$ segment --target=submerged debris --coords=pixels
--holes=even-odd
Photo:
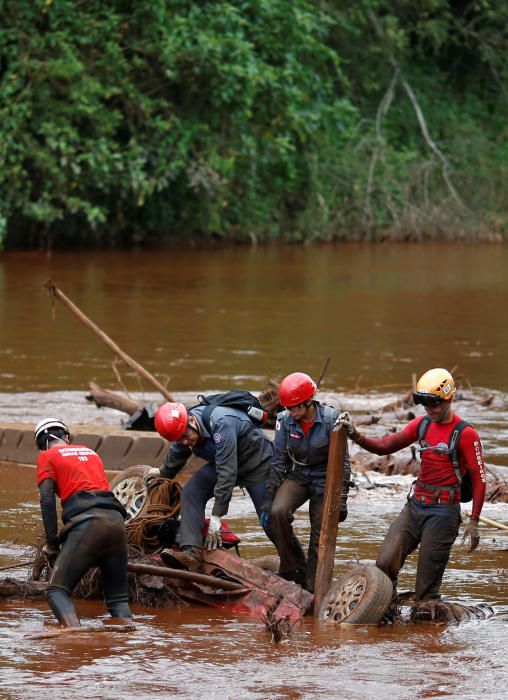
[[[188,605],[176,592],[167,580],[157,576],[129,572],[128,576],[129,594],[129,602],[148,607],[179,607]],[[24,597],[23,594],[32,596],[43,597],[46,585],[51,575],[51,569],[42,551],[41,539],[36,547],[34,547],[34,560],[29,572],[28,582],[19,582],[12,579],[7,579],[0,581],[0,596],[3,583],[6,597]],[[84,599],[103,599],[102,577],[99,569],[94,567],[87,572],[73,592],[74,597]],[[159,560],[147,555],[142,554],[137,547],[129,546],[129,562],[160,565]]]
[[[272,641],[276,643],[284,642],[289,640],[293,632],[293,626],[288,615],[282,618],[276,616],[275,612],[282,599],[280,596],[275,603],[266,610],[266,615],[261,618],[265,625],[265,629],[271,634]]]
[[[486,619],[494,615],[494,609],[490,606],[486,604],[467,605],[460,603],[438,599],[418,601],[411,609],[410,616],[410,621],[415,623],[424,622],[432,622],[441,623],[458,622],[475,619],[480,620]]]

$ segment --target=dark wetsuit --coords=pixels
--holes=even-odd
[[[376,565],[391,578],[395,587],[398,574],[408,556],[420,545],[416,579],[415,595],[417,600],[437,598],[452,546],[457,536],[461,520],[460,513],[460,489],[451,459],[448,455],[427,449],[422,454],[421,466],[413,492],[405,506],[391,526],[380,549]],[[470,473],[473,487],[472,519],[478,519],[485,498],[486,474],[481,443],[478,433],[469,425],[462,432],[458,445],[460,470],[463,475],[467,469]],[[409,423],[403,430],[382,439],[370,438],[360,434],[356,438],[357,444],[370,452],[381,455],[390,454],[418,441],[418,426],[423,417],[418,417]],[[452,431],[461,419],[455,413],[450,423],[431,423],[425,436],[426,446],[435,446],[442,442],[447,445]]]
[[[54,548],[61,544],[46,593],[50,607],[59,621],[66,626],[77,626],[80,622],[70,595],[85,573],[94,565],[101,569],[105,601],[110,614],[115,617],[132,618],[128,603],[127,570],[127,541],[124,521],[125,511],[110,490],[102,462],[95,452],[86,447],[59,443],[40,454],[37,463],[42,516],[48,545]],[[56,494],[60,496],[62,503],[63,532],[57,538]]]

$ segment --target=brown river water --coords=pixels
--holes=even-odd
[[[62,254],[49,258],[37,253],[0,253],[0,421],[25,421],[31,424],[49,412],[75,423],[120,424],[121,413],[93,408],[83,399],[92,378],[108,389],[120,389],[111,365],[111,352],[57,302],[53,321],[50,301],[41,288],[49,277],[132,357],[165,382],[178,398],[187,399],[200,391],[224,390],[233,386],[261,390],[269,379],[299,369],[318,376],[327,353],[333,357],[322,385],[323,395],[337,406],[361,413],[379,408],[408,389],[413,375],[433,366],[456,367],[474,389],[461,391],[456,410],[480,430],[489,466],[508,468],[508,330],[505,322],[508,291],[508,247],[498,246],[342,246],[335,247],[277,248]],[[27,636],[55,626],[45,602],[0,602],[0,697],[151,698],[391,698],[506,698],[508,685],[508,536],[483,526],[481,547],[470,555],[457,539],[441,591],[448,599],[492,604],[497,614],[491,619],[446,626],[326,627],[308,618],[288,643],[275,645],[258,619],[197,606],[162,610],[134,607],[137,631],[33,640]],[[352,561],[372,562],[389,524],[402,505],[411,479],[369,474],[378,487],[366,489],[364,476],[355,475],[360,488],[350,495],[349,517],[339,530],[335,577]],[[2,463],[0,467],[0,567],[25,561],[41,524],[33,469]],[[234,494],[227,522],[242,539],[241,555],[250,558],[275,551],[261,533],[248,499],[239,491]],[[131,370],[120,368],[125,386],[139,401],[159,399],[148,385],[140,385]],[[77,601],[83,622],[108,621],[100,601]],[[483,514],[508,525],[508,504],[486,504]],[[399,588],[412,588],[417,558],[411,556],[404,569]],[[300,509],[294,526],[305,542],[308,530],[306,508]],[[372,435],[403,425],[403,421],[364,428]],[[489,407],[479,406],[477,392],[493,396]],[[23,568],[4,573],[24,577]]]

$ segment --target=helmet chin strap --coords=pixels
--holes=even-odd
[[[202,437],[202,433],[201,428],[199,423],[194,416],[189,416],[188,421],[188,425],[197,432],[200,438]]]
[[[67,435],[65,439],[63,439],[51,433],[47,433],[46,436],[46,450],[47,448],[48,450],[50,441],[58,441],[67,442],[68,444],[68,439]]]

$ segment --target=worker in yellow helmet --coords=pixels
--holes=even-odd
[[[462,540],[469,538],[469,551],[473,551],[479,544],[478,522],[485,497],[486,483],[486,472],[481,442],[478,433],[455,413],[452,406],[456,389],[452,375],[444,368],[435,368],[424,373],[417,383],[416,391],[413,395],[414,402],[424,408],[425,414],[414,419],[402,430],[383,438],[371,438],[359,433],[353,424],[349,414],[341,414],[338,421],[346,426],[350,438],[363,449],[379,455],[391,454],[416,442],[420,442],[421,464],[417,479],[412,486],[407,503],[389,529],[375,564],[392,579],[395,588],[398,574],[407,556],[419,546],[415,593],[416,600],[439,598],[439,591],[452,546],[457,536],[461,520],[460,501],[473,500],[471,519],[467,523]]]

